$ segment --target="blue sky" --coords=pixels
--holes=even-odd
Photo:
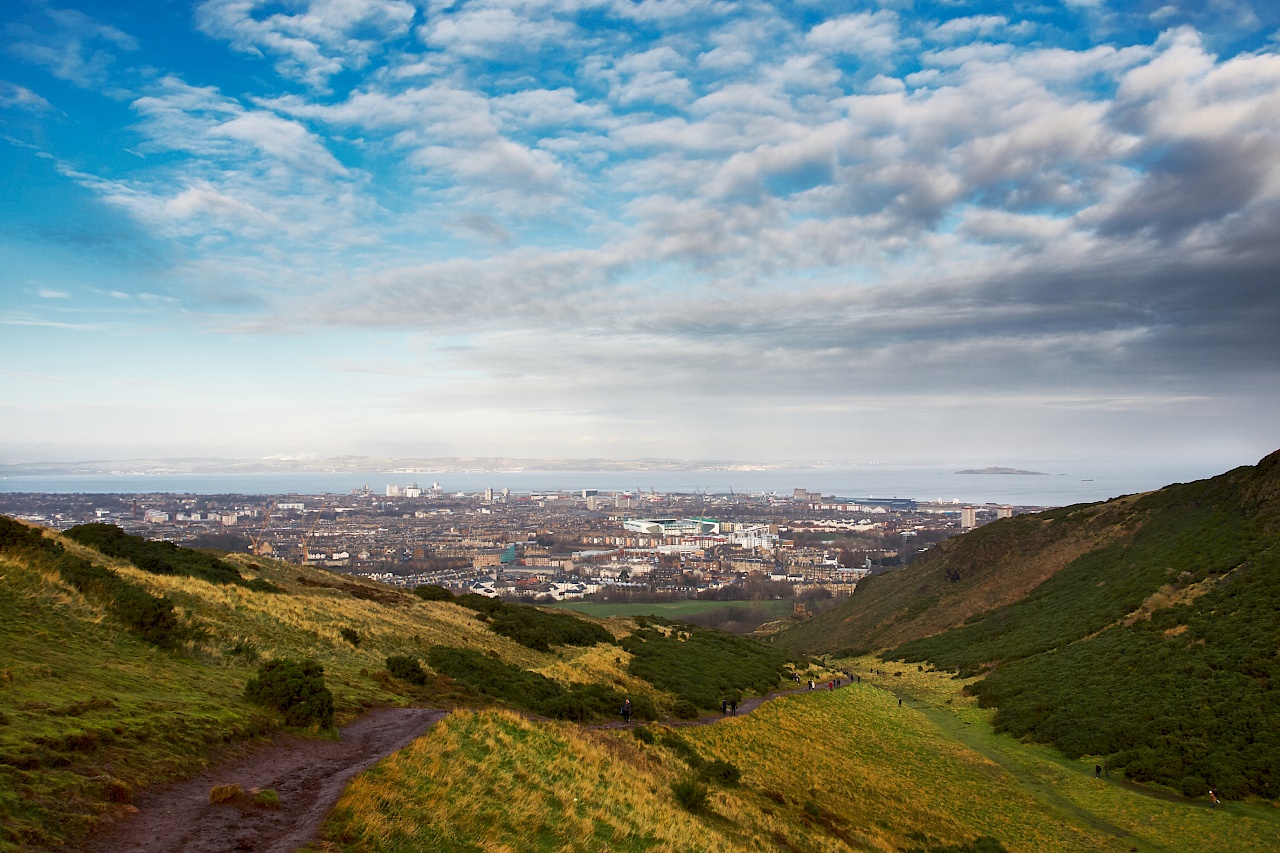
[[[1173,459],[1245,464],[1280,446],[1280,8],[1265,2],[864,3],[671,0],[338,0],[169,2],[5,4],[0,80],[0,461],[211,455],[470,455],[865,460]]]

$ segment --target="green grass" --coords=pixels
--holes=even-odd
[[[995,762],[1025,791],[1049,809],[1076,824],[1118,838],[1142,853],[1237,853],[1263,853],[1280,847],[1280,810],[1265,801],[1227,803],[1214,809],[1205,798],[1190,800],[1154,789],[1145,789],[1125,784],[1117,772],[1103,780],[1094,779],[1095,756],[1072,760],[1047,745],[1020,742],[991,728],[992,712],[981,708],[963,690],[977,679],[956,679],[949,674],[932,671],[918,672],[916,665],[865,658],[839,662],[861,675],[865,684],[905,698],[904,711],[923,716],[940,734]],[[874,675],[875,668],[886,674]]]

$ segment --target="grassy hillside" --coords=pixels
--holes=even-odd
[[[1280,453],[1207,481],[1176,485],[1145,495],[1000,522],[960,537],[919,565],[875,580],[845,605],[782,640],[802,648],[890,648],[885,658],[926,662],[964,674],[991,673],[971,688],[986,704],[1000,708],[993,721],[1003,730],[1055,744],[1068,756],[1101,755],[1136,780],[1158,783],[1197,797],[1215,786],[1224,797],[1280,797],[1280,693],[1273,689],[1280,672]],[[989,589],[1002,585],[1019,593],[992,605]],[[1057,568],[1029,589],[1027,580]]]
[[[839,691],[804,693],[767,704],[749,716],[666,733],[650,726],[651,744],[624,730],[590,730],[558,723],[536,723],[498,711],[456,715],[351,784],[326,826],[324,849],[386,853],[520,850],[525,851],[844,851],[853,850],[973,853],[980,851],[1139,851],[1143,853],[1262,853],[1274,850],[1280,826],[1246,806],[1234,804],[1215,811],[1204,805],[1153,798],[1114,782],[1095,782],[1089,766],[1054,759],[1044,750],[989,733],[988,715],[959,693],[963,684],[931,672],[930,703],[910,699],[900,706],[892,693],[866,682]],[[682,806],[671,786],[693,776],[689,755],[705,762],[730,762],[742,772],[737,783],[707,782],[707,804],[694,812]],[[889,677],[884,684],[901,690],[911,680]]]
[[[241,555],[214,555],[126,536],[116,528],[90,524],[58,535],[0,517],[0,850],[57,846],[124,812],[137,789],[181,776],[284,725],[284,715],[246,700],[246,685],[268,660],[310,660],[320,664],[340,725],[370,706],[415,704],[439,707],[512,707],[573,719],[610,719],[625,695],[632,697],[638,714],[670,714],[681,698],[638,674],[631,654],[614,643],[637,628],[626,618],[597,623],[479,599],[433,600],[330,572]],[[734,659],[707,661],[692,647],[671,660],[704,681],[733,680]],[[427,665],[428,660],[480,662],[510,675],[506,692],[490,678],[469,679],[454,667],[451,678]],[[770,651],[773,676],[750,675],[766,687],[777,683],[785,658]],[[395,678],[388,670],[389,658],[402,659]],[[682,647],[679,633],[666,629],[671,645]],[[727,643],[756,647],[749,639],[727,638]]]

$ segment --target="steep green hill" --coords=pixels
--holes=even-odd
[[[1139,781],[1154,781],[1197,796],[1212,786],[1228,797],[1280,795],[1280,549],[1280,455],[1208,480],[1171,486],[1153,493],[998,522],[947,543],[919,564],[861,586],[849,602],[781,639],[802,650],[886,649],[885,658],[928,663],[965,674],[990,673],[971,688],[985,704],[997,707],[996,726],[1010,732],[1055,744],[1069,756],[1098,755]]]

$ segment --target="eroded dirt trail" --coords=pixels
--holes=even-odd
[[[257,853],[288,853],[310,841],[352,777],[412,742],[448,712],[437,710],[414,708],[373,710],[342,729],[340,742],[286,737],[231,766],[210,770],[192,779],[150,791],[136,803],[139,811],[90,840],[81,849],[87,853],[116,853],[120,851],[144,851],[148,853],[225,853],[242,850]],[[209,796],[212,786],[232,783],[277,791],[281,808],[274,810],[244,802],[210,805]]]

